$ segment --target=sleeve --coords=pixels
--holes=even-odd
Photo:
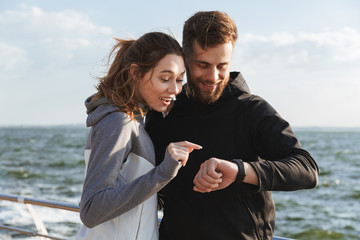
[[[252,144],[258,154],[258,161],[249,162],[253,167],[258,175],[259,185],[259,191],[289,191],[313,188],[317,185],[319,172],[318,167],[315,161],[309,153],[301,147],[300,143],[293,132],[288,122],[283,119],[275,110],[273,107],[260,97],[254,96],[250,102],[248,108],[248,120],[251,124],[251,128]]]
[[[133,122],[122,119],[118,119],[110,121],[103,119],[95,127],[92,137],[92,147],[86,176],[83,189],[82,198],[80,206],[80,217],[85,226],[91,228],[114,218],[124,213],[145,201],[162,188],[176,175],[180,165],[178,161],[174,160],[169,156],[166,156],[162,164],[129,183],[119,185],[117,182],[121,166],[129,153],[136,133]]]

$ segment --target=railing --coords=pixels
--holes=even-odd
[[[33,232],[18,228],[8,226],[0,225],[0,229],[2,229],[16,232],[27,235],[30,235],[34,237],[40,237],[41,240],[50,239],[59,240],[63,240],[54,236],[49,236],[47,230],[42,221],[38,216],[32,205],[47,207],[70,211],[79,212],[79,208],[77,205],[60,202],[55,201],[37,200],[39,199],[30,198],[22,196],[17,196],[4,194],[0,194],[0,200],[10,201],[25,204],[25,205],[33,219],[33,221],[37,230]]]
[[[40,237],[41,240],[49,239],[58,240],[64,240],[56,237],[49,236],[46,228],[41,220],[38,216],[35,211],[31,206],[34,205],[53,208],[71,211],[79,212],[79,208],[77,205],[54,201],[50,201],[42,200],[21,196],[17,196],[4,194],[0,194],[0,200],[10,201],[25,204],[32,217],[37,230],[36,232],[33,232],[18,228],[0,225],[0,229],[2,229],[16,232],[27,235],[30,235],[34,237]],[[290,240],[292,239],[279,237],[274,236],[273,240]],[[159,223],[161,220],[159,218]]]

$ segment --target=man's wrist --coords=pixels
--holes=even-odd
[[[236,177],[235,182],[239,183],[243,182],[243,181],[246,176],[245,167],[243,161],[240,159],[234,159],[230,161],[234,163],[238,166],[238,170],[237,175]]]

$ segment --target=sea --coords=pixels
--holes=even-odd
[[[276,208],[276,220],[275,235],[286,238],[311,240],[324,239],[360,239],[360,128],[294,128],[294,131],[304,148],[310,152],[317,162],[320,170],[318,186],[314,189],[289,192],[272,192]],[[80,199],[85,172],[83,151],[89,129],[81,125],[65,126],[9,127],[0,127],[0,194],[17,195],[43,200],[58,201],[77,205]],[[49,235],[64,239],[73,239],[81,225],[78,213],[69,211],[45,208],[40,206],[34,206],[37,214],[47,228]],[[0,200],[0,225],[26,229],[35,232],[35,227],[31,217],[24,204]],[[0,230],[0,239],[34,239],[33,237],[6,230]]]

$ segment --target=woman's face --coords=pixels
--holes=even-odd
[[[170,104],[172,99],[180,92],[182,88],[182,84],[185,72],[185,68],[184,61],[182,57],[175,54],[169,54],[162,58],[155,67],[155,68],[146,73],[140,81],[138,92],[138,96],[150,107],[154,110],[160,112],[164,112]]]

